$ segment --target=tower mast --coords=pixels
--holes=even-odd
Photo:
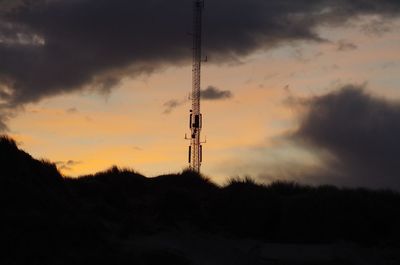
[[[191,143],[189,147],[189,159],[190,169],[196,172],[200,172],[200,168],[202,160],[202,144],[200,136],[202,125],[202,115],[200,111],[200,96],[201,74],[202,50],[202,14],[204,7],[204,0],[194,0],[193,7],[193,53],[192,76],[192,91],[191,96],[192,104],[190,112],[190,125],[191,135],[190,139]]]

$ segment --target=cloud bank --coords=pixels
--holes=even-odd
[[[324,167],[316,172],[303,172],[318,182],[352,186],[364,186],[377,188],[394,188],[400,190],[400,169],[399,165],[400,149],[400,102],[389,101],[372,95],[366,92],[364,86],[348,85],[338,90],[322,96],[313,97],[303,103],[307,110],[301,120],[298,130],[290,136],[298,144],[314,151],[319,155]]]
[[[75,91],[87,86],[95,86],[101,91],[109,92],[122,76],[133,76],[144,73],[150,73],[168,65],[180,65],[188,63],[191,57],[191,39],[186,33],[191,30],[191,0],[159,0],[139,1],[117,0],[27,0],[23,1],[0,1],[0,110],[11,110],[30,102],[35,102],[47,97]],[[296,41],[325,41],[315,32],[318,26],[340,25],[364,15],[376,15],[389,20],[399,14],[400,2],[396,0],[344,0],[340,1],[328,0],[319,1],[309,0],[275,0],[271,1],[259,0],[215,0],[206,2],[204,47],[214,63],[219,63],[247,55],[258,49],[269,48]],[[4,125],[5,117],[1,121]]]

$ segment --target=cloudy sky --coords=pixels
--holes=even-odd
[[[209,58],[202,71],[202,90],[203,136],[207,136],[202,172],[221,184],[229,177],[249,175],[264,182],[282,179],[312,184],[329,183],[339,185],[400,189],[400,168],[397,161],[400,156],[400,2],[396,0],[214,0],[205,2],[204,27],[204,52]],[[105,169],[113,165],[132,168],[148,176],[179,171],[187,166],[187,143],[183,136],[188,133],[189,95],[191,88],[191,0],[150,0],[144,1],[112,0],[0,0],[0,130],[18,140],[19,146],[35,157],[48,159],[56,163],[64,175],[77,176]]]

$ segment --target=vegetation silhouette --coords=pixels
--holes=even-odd
[[[4,244],[0,264],[190,264],[194,264],[190,258],[178,252],[156,246],[135,244],[140,239],[166,233],[183,233],[197,235],[211,235],[232,240],[256,240],[267,243],[316,244],[322,243],[351,242],[360,246],[380,248],[399,248],[400,228],[400,194],[395,191],[339,188],[332,186],[311,187],[289,182],[275,182],[269,185],[258,184],[249,178],[243,179],[232,179],[224,186],[219,186],[203,176],[188,170],[179,173],[148,178],[134,171],[113,167],[106,171],[73,179],[64,177],[58,171],[55,165],[47,161],[33,159],[30,155],[19,149],[12,139],[4,136],[0,138],[0,200],[3,223],[0,230]]]

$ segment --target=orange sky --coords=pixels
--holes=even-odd
[[[204,66],[202,78],[203,89],[209,85],[233,92],[233,99],[202,102],[202,110],[204,119],[203,136],[207,136],[207,143],[204,147],[202,172],[221,184],[227,177],[260,174],[262,169],[251,166],[255,161],[270,167],[271,172],[280,170],[279,164],[290,159],[312,166],[318,164],[318,160],[310,153],[276,140],[283,133],[296,128],[297,111],[283,102],[290,96],[305,97],[326,92],[348,83],[368,83],[367,88],[377,94],[399,99],[400,36],[398,27],[383,35],[366,34],[353,27],[346,29],[320,29],[321,35],[328,37],[333,43],[302,43],[254,53],[237,64],[215,65],[212,61]],[[74,160],[69,169],[61,169],[65,175],[74,176],[96,172],[114,165],[132,168],[148,176],[179,171],[187,166],[187,145],[183,135],[189,132],[188,124],[189,102],[178,107],[168,114],[164,114],[164,103],[171,99],[186,100],[191,88],[191,67],[170,67],[163,71],[133,79],[127,78],[110,94],[98,94],[88,89],[83,92],[59,95],[28,106],[9,122],[11,136],[17,140],[22,148],[37,158],[45,158],[54,162]],[[355,44],[358,48],[337,52],[337,42],[341,40]],[[263,149],[262,155],[256,152],[258,147]],[[385,68],[389,63],[398,67]]]

